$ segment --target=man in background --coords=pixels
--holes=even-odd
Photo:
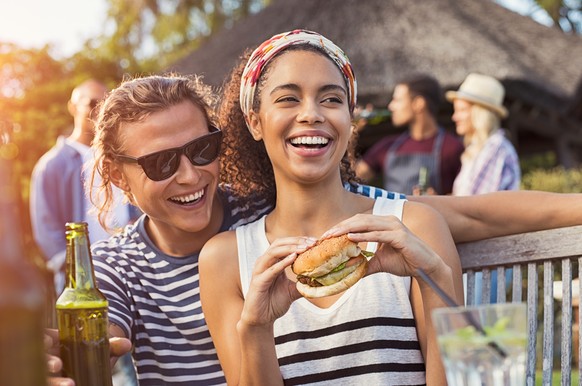
[[[91,242],[110,237],[109,233],[100,225],[96,216],[91,212],[92,205],[86,192],[85,181],[90,180],[89,169],[83,165],[92,163],[93,155],[90,145],[94,135],[94,121],[98,110],[97,105],[105,96],[108,90],[104,84],[94,79],[89,79],[77,86],[72,92],[67,108],[73,118],[74,126],[72,133],[68,137],[60,136],[53,147],[39,159],[33,170],[31,181],[30,213],[34,239],[44,255],[48,266],[54,272],[57,295],[62,291],[64,284],[64,268],[66,244],[65,233],[65,223],[70,222],[88,222]],[[115,207],[115,223],[111,224],[111,228],[121,227],[131,221],[137,214],[131,206],[122,204],[122,194],[119,194],[120,202]]]
[[[451,194],[454,179],[461,168],[460,156],[464,149],[462,142],[455,136],[439,127],[436,117],[442,98],[442,92],[439,83],[431,76],[421,74],[402,79],[395,87],[392,100],[388,105],[394,126],[408,129],[401,134],[386,137],[370,148],[356,164],[356,174],[366,182],[382,172],[384,189],[409,194],[418,194],[419,183],[426,177],[426,194]]]

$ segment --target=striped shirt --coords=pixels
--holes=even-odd
[[[425,367],[416,330],[416,325],[410,301],[410,277],[399,277],[386,273],[379,273],[365,277],[345,292],[331,307],[322,310],[303,297],[294,302],[287,313],[274,323],[275,347],[282,375],[286,385],[419,385],[426,383]],[[248,293],[254,262],[269,247],[263,219],[236,229],[240,274],[244,294]],[[373,213],[383,215],[393,214],[401,219],[404,200],[388,200],[378,199],[375,204]],[[372,252],[376,250],[376,242],[365,247]]]
[[[518,156],[515,149],[509,140],[505,136],[503,130],[499,130],[492,134],[487,140],[483,147],[475,157],[469,160],[463,160],[461,170],[455,180],[453,187],[453,195],[464,196],[507,190],[518,190],[520,185],[521,173]]]
[[[134,224],[126,227],[123,232],[106,240],[95,243],[92,247],[95,271],[100,289],[109,300],[109,321],[119,326],[132,341],[134,346],[133,358],[136,366],[139,383],[143,386],[174,385],[209,385],[226,384],[202,311],[199,293],[198,253],[179,258],[169,256],[160,251],[149,238],[144,226],[147,216],[143,216]],[[222,187],[219,193],[225,206],[225,217],[220,231],[232,229],[261,217],[272,209],[263,201],[244,200],[232,194],[229,190]],[[388,197],[396,198],[404,196],[368,186],[346,185],[346,189],[371,197]]]

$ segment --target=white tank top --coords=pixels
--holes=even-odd
[[[415,385],[426,384],[424,363],[419,344],[410,301],[410,277],[399,277],[385,273],[377,273],[364,278],[349,289],[329,308],[320,308],[303,298],[294,302],[287,313],[274,323],[276,351],[285,385],[309,384],[330,385]],[[243,294],[247,293],[255,261],[269,246],[265,231],[264,216],[255,222],[236,229],[240,272]],[[380,199],[376,200],[373,211],[377,215],[393,215],[401,219],[405,200]],[[376,243],[369,243],[366,249],[372,252],[376,250]]]

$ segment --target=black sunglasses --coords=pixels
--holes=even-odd
[[[181,155],[185,155],[194,166],[204,166],[209,164],[217,158],[220,152],[222,137],[222,131],[214,126],[209,126],[211,132],[195,139],[187,143],[180,147],[173,148],[160,151],[136,158],[130,156],[114,154],[114,158],[122,162],[131,163],[136,163],[141,166],[147,177],[154,181],[161,181],[170,177],[176,173],[180,163]]]

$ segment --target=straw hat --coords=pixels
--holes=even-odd
[[[507,117],[508,111],[503,105],[505,90],[502,84],[496,79],[492,77],[475,73],[471,73],[466,78],[461,85],[458,91],[448,91],[445,95],[447,100],[452,102],[456,99],[461,99],[476,104],[478,104],[491,110],[498,114],[502,118]]]

